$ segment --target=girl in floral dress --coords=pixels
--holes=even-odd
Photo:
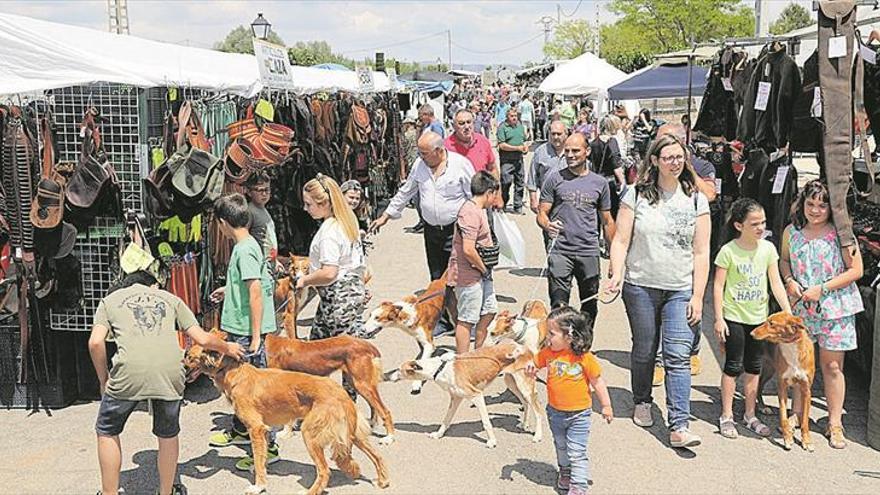
[[[819,360],[822,373],[829,417],[826,433],[831,447],[841,449],[847,447],[841,418],[845,394],[845,383],[843,368],[845,351],[856,349],[855,315],[865,309],[855,282],[861,278],[863,271],[862,259],[857,245],[841,248],[836,229],[832,221],[827,187],[821,180],[812,180],[805,185],[793,208],[792,223],[783,234],[781,270],[788,294],[797,301],[793,306],[794,313],[802,317],[813,338],[819,345]],[[794,412],[800,409],[800,398],[796,396],[793,407]]]

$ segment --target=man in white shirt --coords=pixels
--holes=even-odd
[[[431,280],[439,279],[446,269],[451,251],[455,223],[460,206],[471,196],[470,182],[475,172],[469,160],[459,154],[447,151],[442,136],[427,130],[418,140],[419,154],[406,181],[391,200],[387,208],[370,226],[370,232],[376,232],[391,219],[398,219],[408,202],[418,195],[422,217],[425,223],[424,238],[426,254]]]

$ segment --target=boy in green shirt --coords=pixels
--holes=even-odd
[[[224,235],[235,240],[227,271],[226,285],[210,295],[213,301],[223,301],[220,329],[227,332],[230,340],[244,346],[248,353],[245,357],[253,365],[259,368],[267,367],[266,356],[262,335],[276,332],[273,297],[273,284],[261,245],[249,234],[250,216],[247,201],[243,195],[236,193],[220,197],[214,204],[214,213]],[[223,447],[231,445],[250,445],[247,429],[237,416],[233,416],[233,430],[216,433],[209,440],[209,445],[216,447]],[[274,432],[269,432],[268,464],[280,460],[277,445],[274,441]],[[254,458],[248,456],[235,463],[238,470],[251,470]]]

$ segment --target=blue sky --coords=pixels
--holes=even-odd
[[[288,45],[300,40],[325,40],[337,51],[353,57],[371,56],[376,51],[385,51],[387,57],[424,61],[447,60],[448,48],[445,30],[451,30],[453,62],[493,64],[504,62],[518,64],[542,59],[543,34],[537,21],[543,16],[556,17],[558,3],[564,19],[583,18],[593,23],[613,21],[613,16],[604,9],[605,1],[492,1],[328,1],[255,1],[215,0],[187,1],[129,0],[131,34],[152,39],[208,48],[239,24],[248,25],[261,11]],[[0,0],[1,12],[107,30],[106,0]],[[765,0],[769,8],[769,18],[774,19],[790,0]],[[797,0],[803,5],[810,9],[810,0]]]

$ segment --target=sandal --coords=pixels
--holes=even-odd
[[[743,423],[749,430],[758,435],[762,437],[766,437],[770,436],[771,432],[770,428],[766,425],[761,422],[757,417],[748,418],[744,416]]]
[[[733,439],[738,438],[738,432],[736,428],[736,424],[732,417],[728,418],[720,417],[719,420],[719,430],[721,435],[726,438]]]
[[[842,426],[829,426],[825,433],[825,436],[828,437],[830,446],[835,449],[842,449],[846,448],[847,444],[846,440],[844,436],[845,431]]]

